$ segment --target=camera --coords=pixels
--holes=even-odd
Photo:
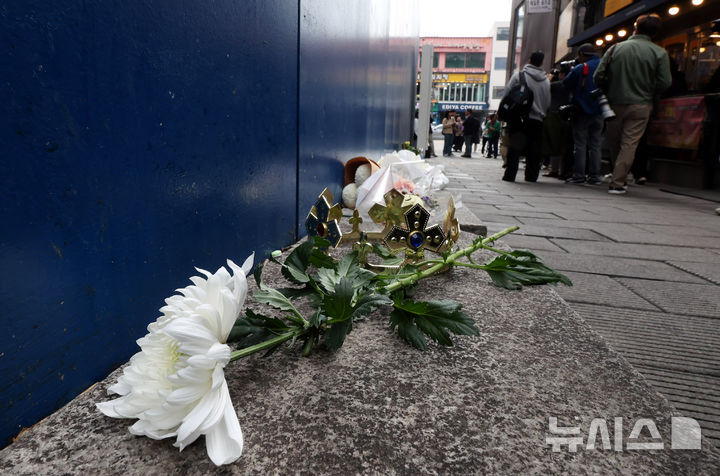
[[[590,92],[591,97],[596,100],[601,109],[601,113],[604,120],[610,120],[615,119],[616,115],[609,105],[608,100],[606,96],[601,89],[597,88]]]
[[[558,112],[562,120],[569,121],[573,119],[576,115],[578,110],[576,104],[566,104],[558,107]]]

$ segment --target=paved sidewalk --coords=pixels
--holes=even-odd
[[[519,225],[521,230],[503,240],[510,246],[535,250],[548,264],[566,273],[574,282],[574,287],[557,287],[558,293],[684,415],[695,418],[702,425],[704,437],[720,448],[720,218],[714,211],[720,203],[664,192],[652,184],[630,186],[627,195],[608,195],[607,186],[571,185],[552,178],[541,177],[537,183],[524,183],[522,165],[515,183],[501,182],[502,161],[483,158],[473,153],[473,159],[455,158],[430,159],[432,164],[443,164],[450,181],[448,190],[461,195],[462,203],[488,226],[488,232],[493,233],[511,225]]]

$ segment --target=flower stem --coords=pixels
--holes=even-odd
[[[519,226],[513,226],[501,231],[482,240],[478,241],[467,247],[450,254],[443,262],[437,262],[430,267],[422,271],[396,281],[386,287],[387,292],[391,293],[397,290],[413,284],[420,280],[428,277],[446,268],[454,266],[459,258],[465,256],[469,256],[480,248],[486,248],[485,244],[493,242],[504,236],[517,230]]]
[[[271,348],[277,345],[301,334],[302,331],[295,330],[275,337],[255,345],[244,348],[231,353],[230,361],[234,361],[252,354],[259,351]]]

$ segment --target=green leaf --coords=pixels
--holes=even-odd
[[[352,328],[352,319],[348,319],[342,321],[333,323],[326,331],[324,337],[324,341],[327,348],[332,351],[339,349],[343,344],[346,337],[350,332]]]
[[[404,258],[395,256],[390,258],[384,259],[382,260],[381,265],[386,266],[399,266],[403,263],[403,259]]]
[[[334,269],[328,268],[320,268],[317,272],[317,278],[316,280],[322,287],[326,292],[332,292],[335,286],[339,280],[336,273]]]
[[[414,315],[402,309],[395,308],[390,314],[390,323],[393,330],[397,329],[398,335],[411,345],[416,348],[423,351],[426,350],[427,346],[425,337],[421,330],[416,326],[415,322]]]
[[[331,243],[326,239],[322,237],[318,236],[314,236],[313,239],[314,247],[316,248],[325,249],[329,247]]]
[[[316,328],[320,328],[323,323],[327,322],[327,317],[318,310],[309,318],[310,325]]]
[[[497,257],[485,264],[487,271],[491,278],[497,285],[513,290],[520,289],[523,285],[554,284],[559,282],[572,287],[572,281],[566,276],[543,264],[535,254],[528,250],[515,250]]]
[[[355,304],[353,314],[353,319],[359,319],[363,318],[371,313],[380,306],[392,304],[392,300],[386,296],[381,294],[376,294],[371,292],[360,297]]]
[[[286,297],[291,300],[296,299],[303,297],[309,296],[315,293],[313,289],[309,287],[299,288],[293,288],[287,287],[289,288],[277,288],[277,291],[281,293]]]
[[[279,319],[258,314],[247,308],[245,317],[239,317],[235,323],[228,338],[228,342],[236,342],[239,349],[251,346],[267,340],[275,335],[285,332],[289,329],[285,322]]]
[[[390,259],[395,257],[395,254],[394,254],[388,250],[385,246],[383,246],[378,243],[374,243],[372,244],[373,250],[373,252],[381,258],[384,259]]]
[[[302,318],[298,317],[300,314],[290,300],[279,291],[263,284],[261,287],[262,289],[254,293],[253,296],[255,300],[261,303],[267,304],[277,309],[285,311],[290,311],[294,314],[286,316],[292,321],[298,323],[302,323]]]
[[[313,251],[313,242],[309,241],[305,241],[294,249],[287,257],[282,268],[282,273],[285,278],[296,284],[303,284],[309,282],[310,278],[307,274],[306,271],[309,265],[311,256]]]
[[[337,266],[337,270],[336,272],[337,276],[341,278],[347,276],[351,269],[353,264],[357,265],[357,262],[352,254],[344,255]]]
[[[335,285],[333,292],[326,294],[323,299],[324,314],[328,316],[328,322],[331,323],[347,320],[351,317],[354,311],[352,303],[355,291],[351,280],[347,278],[341,278],[339,282]]]
[[[263,285],[261,276],[264,265],[264,263],[259,263],[256,267],[253,273],[254,278],[258,288],[262,288]]]
[[[450,333],[458,335],[478,335],[479,331],[471,318],[461,311],[461,304],[451,300],[416,302],[410,299],[402,299],[402,294],[398,293],[394,297],[394,307],[396,311],[402,311],[404,317],[412,317],[414,325],[426,335],[440,344],[447,346],[453,346]]]

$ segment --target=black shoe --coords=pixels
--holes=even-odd
[[[584,184],[585,182],[585,178],[571,177],[567,179],[566,178],[565,183],[570,184]]]
[[[461,155],[461,157],[467,158],[471,158],[471,155]]]
[[[504,175],[502,178],[503,181],[511,182],[515,182],[515,180],[510,178],[506,178]]]
[[[647,182],[647,178],[645,177],[641,177],[635,180],[635,184],[639,185],[643,185]]]
[[[608,191],[609,194],[625,194],[627,193],[627,189],[625,186],[621,187],[617,187],[610,185]]]

